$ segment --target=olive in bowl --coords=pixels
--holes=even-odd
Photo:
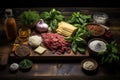
[[[33,62],[32,61],[28,59],[26,59],[22,60],[19,64],[20,70],[24,72],[28,71],[32,68]]]
[[[81,66],[81,67],[84,73],[85,72],[87,74],[91,75],[96,73],[98,69],[98,65],[97,61],[91,58],[87,58],[83,60],[82,59]]]

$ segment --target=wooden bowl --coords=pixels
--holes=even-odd
[[[84,72],[88,74],[92,74],[97,72],[98,66],[98,65],[97,61],[91,58],[87,58],[83,60],[82,59],[81,66],[81,67],[83,71]]]

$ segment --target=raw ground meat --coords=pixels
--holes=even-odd
[[[44,45],[50,50],[54,52],[54,53],[63,54],[66,52],[68,52],[68,54],[71,50],[70,45],[71,47],[70,43],[69,43],[63,38],[65,37],[56,33],[42,33],[41,36],[42,36]]]

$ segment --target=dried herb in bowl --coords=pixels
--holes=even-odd
[[[24,70],[28,70],[32,68],[33,62],[32,61],[28,59],[25,59],[23,60],[19,63],[20,69]]]

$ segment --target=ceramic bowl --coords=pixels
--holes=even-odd
[[[92,74],[96,73],[98,69],[98,65],[97,61],[91,58],[87,58],[81,61],[81,67],[83,71],[84,72],[88,74]]]
[[[88,42],[88,49],[89,55],[93,57],[97,57],[97,54],[100,52],[102,52],[106,50],[107,48],[106,44],[107,46],[107,41],[103,40],[105,39],[99,38],[92,38],[94,39],[90,39]]]
[[[108,15],[106,13],[102,12],[95,12],[93,15],[93,19],[95,23],[102,24],[106,24],[106,23],[108,19]]]
[[[91,31],[91,35],[97,37],[104,35],[105,31],[105,28],[103,27],[99,24],[93,23],[91,23],[87,25],[87,29],[90,33]]]
[[[20,70],[24,72],[28,71],[32,68],[33,64],[33,62],[31,60],[27,59],[23,59],[19,64]]]
[[[21,45],[17,47],[15,51],[15,55],[19,57],[25,57],[30,55],[30,48],[28,46],[24,45]]]

